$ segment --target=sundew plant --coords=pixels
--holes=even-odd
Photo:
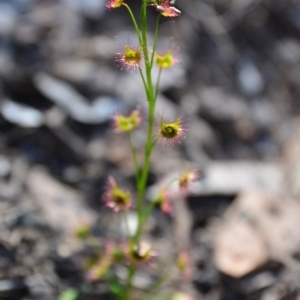
[[[108,177],[106,190],[103,196],[103,200],[107,207],[112,210],[128,223],[128,210],[134,210],[137,215],[137,227],[133,234],[128,232],[128,240],[119,244],[113,241],[107,242],[99,259],[90,264],[88,268],[88,280],[95,281],[102,279],[106,279],[116,299],[122,300],[141,299],[166,299],[177,300],[192,299],[191,297],[181,292],[164,289],[171,277],[162,276],[147,290],[142,291],[134,288],[134,279],[139,268],[144,268],[155,262],[159,254],[149,242],[145,240],[144,227],[153,210],[157,205],[165,214],[171,214],[172,210],[171,198],[173,193],[170,189],[171,184],[177,184],[179,196],[184,199],[189,192],[191,183],[197,179],[197,172],[193,170],[188,170],[170,183],[160,186],[158,193],[149,203],[145,201],[145,192],[151,160],[151,154],[157,144],[168,147],[182,143],[186,129],[181,116],[170,121],[164,118],[163,113],[158,117],[154,114],[162,69],[170,68],[178,62],[171,48],[162,53],[156,50],[160,22],[160,18],[178,18],[181,13],[174,5],[174,0],[140,0],[141,4],[139,23],[128,4],[122,0],[110,0],[106,3],[106,7],[112,14],[114,9],[122,9],[129,14],[133,24],[137,38],[138,44],[122,43],[114,60],[123,72],[139,72],[145,91],[145,100],[148,104],[147,117],[147,128],[145,148],[143,160],[140,165],[137,156],[137,152],[132,135],[133,131],[142,123],[140,109],[135,109],[129,115],[116,114],[113,119],[113,125],[116,131],[127,134],[131,148],[135,174],[136,187],[133,192],[121,187],[113,176]],[[174,264],[183,276],[189,276],[190,272],[189,265],[189,256],[187,252],[181,252],[174,259]],[[147,37],[147,14],[150,9],[156,9],[157,17],[152,45],[149,44]],[[126,274],[121,279],[113,275],[113,269],[116,264],[122,264],[126,270]],[[152,70],[155,63],[159,69],[158,78],[153,78]]]

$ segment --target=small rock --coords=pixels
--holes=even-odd
[[[300,238],[298,232],[300,225],[300,206],[299,202],[289,200],[283,197],[277,198],[268,193],[251,191],[242,193],[228,209],[225,215],[225,219],[224,223],[220,225],[215,238],[215,258],[218,269],[227,274],[236,277],[241,277],[256,269],[260,266],[269,261],[277,261],[284,264],[288,267],[295,268],[294,254],[297,253],[300,246]]]
[[[226,93],[226,91],[216,87],[211,87],[207,88],[202,88],[199,93],[200,103],[200,108],[202,113],[214,119],[219,120],[237,120],[244,117],[248,115],[249,111],[248,107],[245,101],[237,96]]]
[[[34,108],[30,107],[26,105],[17,103],[10,100],[6,100],[2,105],[1,108],[1,112],[3,116],[6,120],[10,122],[26,128],[34,128],[42,126],[44,122],[44,115],[38,110]]]
[[[53,65],[53,73],[57,75],[58,77],[63,78],[69,81],[78,82],[93,80],[94,80],[95,73],[94,75],[95,71],[96,70],[95,65],[92,61],[84,59],[78,59],[72,58],[74,59],[66,59],[56,60]]]
[[[138,217],[136,213],[134,212],[129,212],[126,217],[126,222],[124,217],[123,219],[122,217],[121,228],[122,235],[126,237],[133,236],[136,232],[138,225]]]
[[[38,89],[50,99],[67,112],[73,118],[77,121],[82,123],[91,124],[97,124],[103,122],[107,122],[116,112],[119,108],[119,103],[114,99],[110,97],[104,96],[96,98],[90,105],[87,99],[81,95],[71,86],[65,82],[54,78],[47,74],[43,73],[40,73],[35,76],[34,81]]]
[[[289,129],[289,133],[287,133],[288,137],[285,141],[285,145],[283,153],[283,162],[285,174],[285,179],[288,190],[290,195],[296,199],[300,200],[300,146],[299,142],[300,136],[300,119],[298,119],[292,123]]]
[[[239,161],[213,161],[208,164],[205,170],[205,176],[201,181],[194,184],[193,192],[200,195],[209,194],[218,194],[235,195],[246,190],[261,190],[273,192],[278,192],[282,191],[283,185],[283,171],[281,165],[277,163],[269,162]]]
[[[296,64],[300,62],[300,45],[297,39],[287,38],[285,39],[281,39],[278,43],[276,49],[276,51],[280,58],[287,63],[292,64]]]
[[[267,262],[268,256],[265,246],[264,241],[251,225],[237,215],[229,220],[226,224],[222,224],[222,228],[215,238],[215,262],[219,270],[224,273],[234,277],[240,277],[252,271]]]
[[[243,91],[245,95],[249,96],[253,96],[258,94],[263,90],[264,86],[264,80],[261,73],[260,72],[253,62],[249,60],[243,60],[240,64],[238,70],[238,81],[240,85],[241,90]]]
[[[46,222],[53,228],[62,233],[62,243],[59,244],[59,252],[64,256],[69,256],[81,246],[81,244],[75,236],[75,230],[85,222],[92,223],[96,217],[95,213],[84,204],[82,195],[76,190],[70,188],[60,183],[53,178],[42,169],[37,167],[30,170],[26,183],[28,189],[36,203],[36,205],[40,208]]]
[[[106,35],[96,35],[98,36],[89,37],[82,39],[80,43],[78,45],[76,49],[76,53],[81,57],[98,60],[112,62],[118,49],[118,47],[116,39],[108,36]],[[100,66],[102,67],[98,69],[100,70],[105,66]]]
[[[79,0],[64,0],[64,2],[70,5],[71,5],[86,15],[90,17],[92,17],[98,20],[103,14],[105,10],[105,0],[83,0],[85,1]]]
[[[0,176],[3,177],[8,176],[6,175],[10,174],[12,168],[11,163],[5,156],[1,155],[0,156]]]
[[[251,106],[252,113],[251,111],[252,118],[256,125],[257,125],[262,128],[272,129],[272,127],[277,125],[280,121],[280,117],[275,108],[274,109],[274,105],[270,100],[266,99],[257,99],[257,101],[252,101]]]
[[[1,10],[0,19],[0,34],[2,35],[6,35],[11,34],[13,30],[15,27],[17,20],[17,12],[14,7],[13,5],[9,5],[8,3],[1,3],[0,6],[0,12]]]

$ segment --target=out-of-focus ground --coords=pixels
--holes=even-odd
[[[171,218],[156,210],[147,229],[148,237],[153,240],[163,257],[168,258],[175,244],[189,249],[193,261],[191,280],[178,281],[175,287],[193,294],[196,299],[215,300],[241,300],[246,299],[279,300],[300,299],[300,121],[299,117],[300,75],[300,2],[295,0],[177,0],[176,5],[182,12],[182,17],[173,20],[163,19],[160,28],[158,50],[165,51],[170,45],[182,63],[164,72],[157,101],[157,116],[163,112],[165,117],[172,118],[183,115],[189,128],[184,143],[180,148],[159,147],[154,151],[148,193],[163,179],[193,167],[200,171],[201,179],[194,184],[192,195],[184,202],[178,202]],[[105,11],[105,0],[0,0],[0,273],[0,300],[56,299],[66,289],[73,286],[80,291],[81,299],[106,299],[107,286],[102,282],[90,285],[85,278],[82,257],[89,246],[74,238],[74,230],[86,222],[91,223],[95,239],[101,243],[108,239],[124,239],[124,229],[118,218],[102,207],[101,198],[109,173],[130,188],[135,180],[127,136],[115,134],[110,127],[112,115],[117,111],[129,111],[137,106],[141,108],[146,119],[146,100],[138,73],[128,74],[120,71],[113,61],[120,41],[135,41],[130,19],[125,9]],[[145,137],[145,126],[133,135],[138,151],[142,153]],[[144,271],[136,281],[137,288],[146,288],[153,276]],[[157,12],[150,8],[149,36],[150,42]],[[138,14],[140,1],[128,2]],[[134,227],[135,217],[132,213],[129,220]]]

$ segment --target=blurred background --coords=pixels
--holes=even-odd
[[[178,202],[172,216],[166,216],[156,209],[147,229],[148,237],[167,258],[176,244],[189,250],[192,262],[192,277],[176,283],[176,287],[193,295],[195,299],[241,300],[246,299],[279,300],[300,299],[300,123],[299,119],[300,73],[300,1],[293,0],[176,0],[176,6],[183,12],[179,19],[162,19],[159,34],[158,50],[163,52],[171,48],[181,63],[163,73],[157,103],[157,114],[172,119],[182,115],[188,128],[183,145],[176,148],[159,147],[154,150],[148,186],[148,193],[166,178],[181,171],[196,167],[202,178],[194,184],[192,193],[185,202]],[[79,240],[74,233],[82,224],[90,224],[93,235],[100,244],[109,239],[125,240],[126,236],[122,222],[104,208],[101,199],[108,175],[113,175],[121,183],[133,189],[134,173],[127,136],[113,133],[110,120],[116,111],[128,112],[138,106],[146,120],[146,101],[139,73],[122,73],[113,61],[121,41],[135,44],[136,40],[130,18],[124,8],[105,11],[105,0],[0,0],[0,300],[56,299],[69,288],[76,288],[80,299],[108,299],[106,283],[87,284],[83,259],[93,246]],[[137,288],[146,289],[160,270],[142,272],[135,284]],[[135,132],[134,139],[141,156],[145,139],[145,121],[143,127]],[[149,7],[149,39],[151,43],[157,11]],[[135,13],[139,13],[140,1],[128,0]],[[133,212],[130,216],[131,227],[136,226],[136,217]],[[115,271],[122,276],[123,269]]]

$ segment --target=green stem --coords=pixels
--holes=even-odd
[[[158,74],[156,86],[155,91],[155,97],[154,95],[155,98],[155,102],[156,100],[159,88],[159,84],[161,76],[162,70],[162,68],[159,69],[159,74]]]
[[[145,63],[145,67],[147,84],[148,89],[147,90],[147,96],[148,102],[154,101],[153,96],[153,87],[151,73],[152,66],[149,60],[148,46],[147,37],[147,12],[146,7],[147,9],[146,1],[145,1],[142,6],[141,20],[142,26],[142,45]]]
[[[152,139],[153,126],[154,112],[154,105],[150,103],[149,104],[149,116],[148,114],[149,119],[148,130],[146,147],[144,165],[139,183],[138,190],[138,198],[137,207],[138,217],[139,221],[137,230],[134,239],[134,240],[137,244],[139,240],[142,233],[143,225],[144,221],[146,221],[143,210],[144,198],[145,191],[149,170],[151,153],[153,148]]]
[[[144,217],[143,211],[144,197],[146,184],[149,170],[151,153],[153,148],[152,141],[153,122],[154,118],[154,101],[149,102],[149,117],[148,130],[146,147],[145,154],[144,164],[139,182],[138,183],[138,198],[137,203],[138,223],[138,227],[136,232],[131,241],[135,245],[139,243],[140,238],[143,229],[143,225],[146,220]],[[126,296],[125,300],[130,299],[133,278],[136,271],[136,267],[134,266],[130,268],[126,288]]]
[[[145,80],[145,78],[141,69],[140,67],[139,69],[140,75],[142,79],[145,91],[147,96],[147,101],[148,99],[148,89],[147,84]]]
[[[135,264],[130,264],[128,268],[128,274],[126,286],[124,297],[124,300],[132,300],[131,294],[132,290],[132,283],[134,275],[136,271],[136,267]]]
[[[133,14],[131,9],[130,8],[126,3],[122,3],[122,5],[126,7],[131,17],[133,24],[135,28],[136,33],[138,37],[140,45],[142,45],[142,40],[141,36],[140,31],[135,18]]]
[[[172,295],[175,292],[170,291],[172,290],[168,290],[166,291],[162,291],[158,294],[160,295],[154,295],[150,298],[147,299],[150,300],[148,299],[152,300],[163,300],[170,299]]]
[[[143,211],[145,191],[150,165],[150,160],[152,151],[155,145],[152,140],[153,136],[155,101],[157,93],[153,88],[151,71],[152,69],[153,59],[157,41],[159,18],[157,19],[155,33],[153,51],[150,61],[149,59],[148,44],[147,39],[147,1],[143,0],[141,15],[141,35],[139,31],[135,20],[130,9],[125,5],[132,16],[133,22],[138,35],[141,46],[142,46],[145,64],[145,76],[140,69],[140,74],[143,81],[149,107],[148,114],[148,122],[147,139],[145,149],[143,169],[138,174],[139,179],[137,183],[138,196],[137,203],[138,225],[137,231],[131,240],[131,247],[139,243],[143,230],[143,226],[149,215],[148,211]],[[132,287],[132,283],[136,270],[136,266],[132,263],[129,267],[124,299],[127,300],[131,299]]]
[[[143,296],[142,300],[146,300],[153,299],[154,294],[156,298],[155,299],[157,298],[156,292],[158,291],[161,286],[169,281],[171,276],[171,270],[168,270],[163,276],[148,289],[147,293]]]
[[[151,214],[157,203],[155,200],[153,200],[146,206],[143,216],[144,220],[144,224],[145,222]],[[177,182],[177,178],[174,178],[176,179],[172,179],[165,187],[164,185],[164,190],[168,189],[176,180]]]
[[[154,37],[154,41],[152,50],[151,63],[150,62],[151,67],[153,66],[153,62],[156,49],[158,34],[159,23],[160,17],[161,14],[159,14],[157,18],[156,23]]]
[[[143,217],[144,221],[148,219],[148,218],[151,214],[153,210],[157,203],[155,201],[151,201],[151,203],[147,206],[143,215]]]
[[[144,56],[145,60],[146,82],[148,89],[146,90],[147,98],[149,104],[148,117],[148,125],[147,138],[145,150],[144,161],[142,172],[138,187],[138,194],[137,209],[139,221],[138,228],[134,240],[137,243],[139,239],[141,232],[143,220],[143,210],[144,196],[146,184],[148,176],[150,161],[151,154],[153,147],[152,141],[152,137],[154,118],[154,114],[155,102],[153,88],[151,73],[152,68],[149,60],[149,56],[147,42],[147,28],[146,1],[144,1],[142,8],[141,18],[142,26],[142,35]]]
[[[129,132],[129,137],[131,150],[134,164],[135,172],[135,176],[137,184],[138,184],[139,180],[139,170],[137,158],[137,154],[136,149],[134,145],[132,134],[132,132]]]

